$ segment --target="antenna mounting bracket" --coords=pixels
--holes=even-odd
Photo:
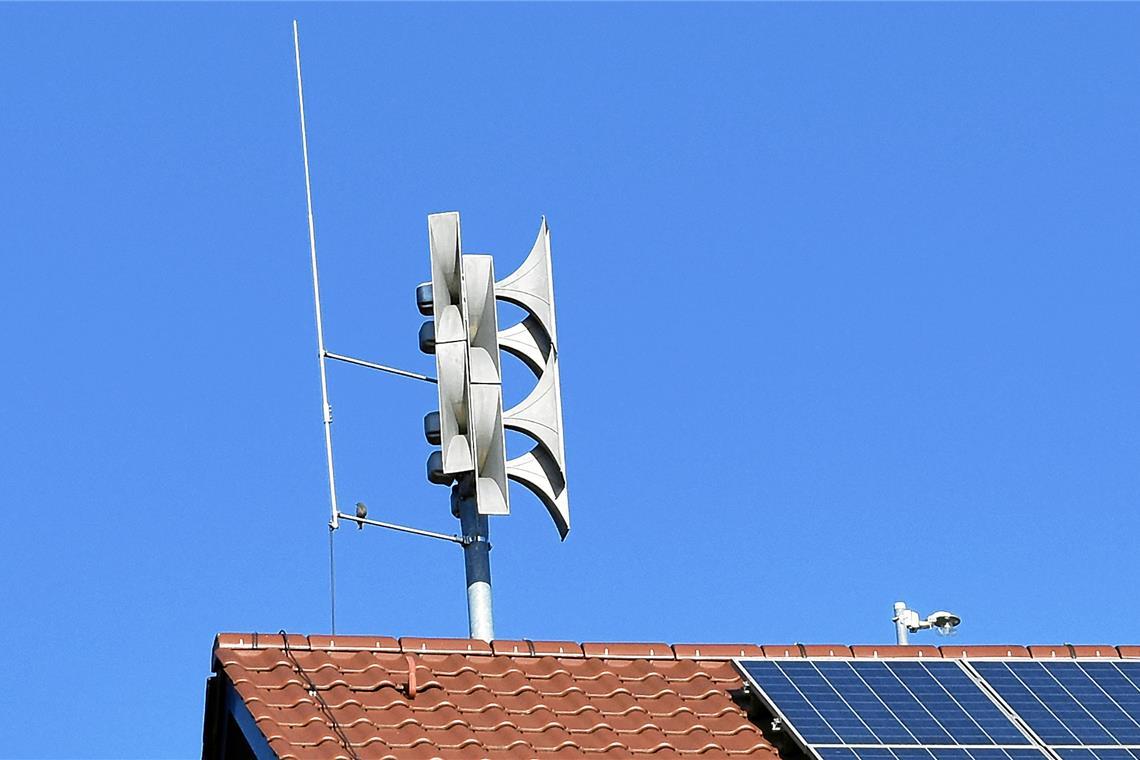
[[[435,539],[442,540],[462,545],[466,545],[470,542],[467,536],[461,537],[454,534],[446,534],[390,523],[363,518],[342,512],[337,514],[340,519],[357,523],[361,525],[368,525]],[[486,540],[480,538],[471,540]]]

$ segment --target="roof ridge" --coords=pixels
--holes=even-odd
[[[749,657],[783,658],[826,657],[866,659],[921,657],[962,659],[1023,657],[1037,659],[1107,658],[1140,658],[1140,645],[992,645],[923,645],[901,646],[892,644],[842,645],[761,645],[745,643],[697,643],[585,642],[526,640],[495,640],[489,644],[483,640],[439,637],[339,636],[289,634],[289,649],[298,653],[313,651],[390,653],[417,656],[444,656],[534,658],[550,657],[575,659],[709,661]],[[220,650],[282,650],[281,634],[218,633],[213,644],[215,654]]]

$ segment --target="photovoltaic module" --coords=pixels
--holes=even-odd
[[[785,729],[807,753],[823,760],[1134,760],[1140,760],[1140,663],[1103,660],[1087,661],[986,660],[797,658],[740,660],[736,663],[746,681]]]

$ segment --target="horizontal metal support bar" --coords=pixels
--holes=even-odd
[[[348,513],[338,513],[338,517],[342,520],[351,521],[360,524],[368,525],[446,541],[464,545],[464,539],[454,534],[446,534],[363,518]]]
[[[323,356],[327,358],[392,374],[435,384],[438,380],[429,376],[355,358],[337,354],[325,350]]]

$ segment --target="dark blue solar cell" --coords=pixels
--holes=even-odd
[[[866,726],[880,743],[889,744],[914,744],[919,743],[911,732],[907,730],[884,702],[882,695],[877,693],[860,674],[859,670],[852,663],[844,661],[817,662],[818,670],[841,696],[844,701],[858,717],[862,724]]]
[[[913,744],[951,744],[955,743],[938,719],[923,703],[921,693],[915,693],[892,667],[884,662],[856,661],[853,668],[860,674],[897,719],[903,724],[910,738],[900,743]]]
[[[975,760],[1011,760],[1007,750],[1000,748],[972,748],[968,750],[969,755]],[[1042,760],[1039,752],[1036,752],[1036,760]]]
[[[1063,760],[1096,760],[1094,755],[1091,750],[1085,749],[1061,749],[1056,750]]]
[[[1129,679],[1120,666],[1131,663],[1115,663],[1111,661],[1081,662],[1081,673],[1088,681],[1075,680],[1067,674],[1060,680],[1092,713],[1103,727],[1121,744],[1140,745],[1140,684]],[[1136,673],[1140,678],[1140,669]]]
[[[838,736],[829,726],[822,716],[792,683],[775,661],[748,661],[743,664],[746,671],[760,688],[766,693],[773,703],[805,741],[812,744],[842,743]]]
[[[874,748],[860,748],[856,750],[860,760],[897,760],[894,754],[889,748],[883,747],[878,747]]]
[[[1101,726],[1121,744],[1140,744],[1140,724],[1134,716],[1135,707],[1140,699],[1140,691],[1109,662],[1059,662],[1049,664],[1049,671]],[[1131,758],[1121,758],[1117,752],[1108,756],[1114,760],[1131,760]],[[1108,665],[1104,669],[1098,665]]]
[[[950,738],[946,740],[939,740],[932,736],[923,739],[924,743],[965,744],[1025,743],[1025,740],[1006,718],[998,712],[976,685],[963,673],[956,662],[898,662],[891,664],[891,669],[908,691],[914,695]]]
[[[1079,666],[1072,662],[1054,662],[1022,661],[1009,664],[1011,671],[1035,696],[1077,739],[1076,744],[1094,745],[1117,744],[1115,740],[1085,707],[1066,690],[1055,674],[1068,674],[1070,678],[1080,676]]]
[[[1140,663],[1125,663],[1110,661],[1083,662],[1063,660],[1059,661],[975,662],[975,668],[1046,743],[1055,746],[1090,745],[1140,745]],[[1099,749],[1088,755],[1085,750],[1076,751],[1071,760],[1129,760],[1130,753]],[[1129,678],[1129,671],[1135,674],[1136,679]]]
[[[1045,743],[1053,745],[1073,745],[1082,743],[1045,705],[1011,668],[1009,663],[1002,661],[978,661],[972,665],[984,679]]]
[[[1040,749],[1032,748],[1006,748],[1005,752],[1011,760],[1045,760],[1046,756]]]
[[[817,750],[824,760],[857,760],[857,756],[853,750],[846,748],[830,748],[821,748]]]
[[[1112,663],[1122,674],[1138,686],[1140,686],[1140,661],[1123,661],[1117,661]]]
[[[973,681],[956,662],[933,662],[914,663],[920,665],[935,679],[940,691],[938,698],[941,704],[954,704],[960,712],[947,707],[947,718],[942,721],[957,742],[964,744],[1028,745],[1029,740]]]
[[[930,748],[930,751],[936,760],[972,760],[966,750],[958,748]]]
[[[1127,749],[1119,748],[1098,748],[1093,750],[1093,752],[1099,760],[1133,760],[1132,754]]]
[[[881,743],[866,724],[821,673],[812,661],[785,661],[780,663],[785,673],[795,684],[832,730],[838,736],[841,743],[850,744],[866,743],[871,744]]]
[[[932,751],[925,748],[914,748],[905,747],[901,748],[893,748],[893,751],[898,760],[932,760]]]

